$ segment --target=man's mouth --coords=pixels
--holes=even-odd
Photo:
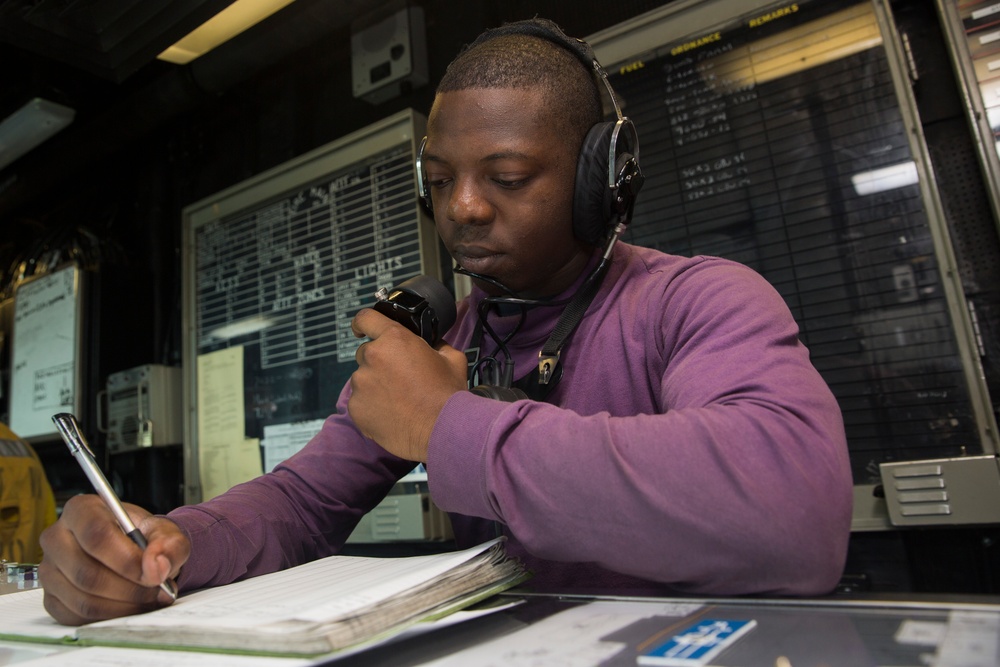
[[[458,246],[453,251],[453,256],[456,262],[463,268],[469,271],[477,273],[490,273],[490,269],[495,266],[501,255],[494,250],[477,246]]]

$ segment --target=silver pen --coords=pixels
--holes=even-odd
[[[63,439],[78,462],[98,495],[102,498],[114,515],[121,528],[131,540],[143,550],[148,546],[144,536],[133,523],[99,467],[74,415],[67,413],[60,413],[53,416],[52,419]],[[167,580],[161,583],[159,587],[175,601],[178,593]]]

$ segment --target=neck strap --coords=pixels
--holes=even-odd
[[[597,273],[573,299],[562,312],[552,333],[539,353],[538,369],[538,384],[546,385],[562,376],[561,372],[555,373],[558,367],[561,350],[579,324],[587,309],[593,301],[607,271],[608,264],[604,262],[598,267]]]

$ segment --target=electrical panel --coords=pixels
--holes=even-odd
[[[394,98],[410,89],[426,84],[428,80],[426,39],[423,9],[419,7],[403,7],[388,15],[374,14],[352,25],[351,44],[352,81],[354,96],[375,104]]]
[[[109,375],[106,386],[107,402],[107,441],[109,452],[113,454],[149,447],[182,444],[182,377],[180,368],[162,365],[148,364]]]

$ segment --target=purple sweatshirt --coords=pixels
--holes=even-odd
[[[451,514],[459,547],[485,541],[501,530],[509,536],[508,550],[536,573],[528,586],[549,591],[633,594],[822,594],[834,588],[844,565],[851,518],[852,482],[841,415],[835,399],[811,363],[785,302],[765,280],[747,267],[719,258],[670,256],[651,249],[619,244],[600,290],[562,354],[563,377],[546,401],[503,402],[464,392],[453,395],[440,414],[429,442],[428,481],[433,502]],[[169,514],[192,539],[192,554],[179,579],[185,591],[257,575],[337,552],[357,522],[411,466],[361,436],[346,414],[347,386],[319,434],[300,452],[268,474],[199,505],[180,508]],[[561,309],[531,308],[519,333],[509,342],[517,378],[531,371]],[[467,347],[475,325],[475,303],[485,295],[478,290],[459,304],[459,320],[445,338],[458,349]],[[490,318],[501,337],[519,317]]]

